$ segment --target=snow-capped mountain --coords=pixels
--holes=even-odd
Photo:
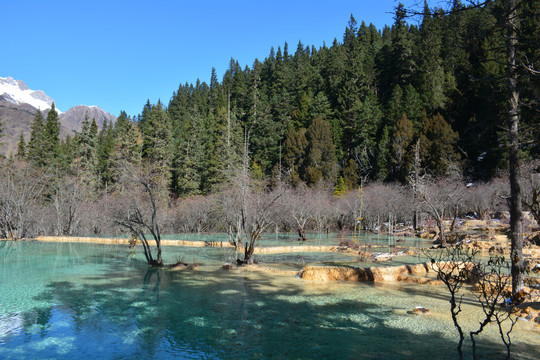
[[[41,90],[31,90],[23,81],[14,79],[10,77],[4,78],[0,76],[0,96],[6,101],[16,105],[27,104],[42,111],[50,109],[53,102],[53,99],[48,96]],[[57,107],[56,110],[60,113]]]
[[[22,132],[26,142],[30,140],[31,125],[38,109],[42,112],[44,117],[46,117],[54,100],[41,90],[31,90],[22,80],[16,80],[10,77],[0,77],[0,122],[3,128],[3,136],[0,140],[0,156],[16,152],[16,147]],[[62,113],[55,102],[55,107],[58,113],[61,126],[60,133],[60,137],[71,136],[80,131],[85,117],[88,116],[89,120],[95,119],[99,129],[103,126],[104,122],[114,122],[116,118],[98,107],[82,105],[75,106]]]

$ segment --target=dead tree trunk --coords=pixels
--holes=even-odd
[[[420,167],[420,157],[419,155],[420,139],[418,139],[415,146],[415,156],[414,167],[413,190],[414,207],[413,222],[413,230],[418,233],[420,229],[419,225],[418,196],[418,187]]]
[[[523,246],[522,222],[521,188],[519,183],[520,173],[519,142],[519,123],[520,119],[518,103],[519,99],[516,58],[517,37],[515,20],[517,16],[516,5],[516,0],[507,0],[506,25],[507,35],[506,39],[507,57],[507,102],[508,112],[507,116],[509,144],[509,171],[510,193],[510,230],[511,254],[512,294],[516,296],[524,287],[524,266],[522,250]]]

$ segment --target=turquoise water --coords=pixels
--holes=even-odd
[[[314,283],[291,276],[272,273],[221,270],[220,265],[234,257],[231,249],[165,247],[165,262],[180,260],[202,263],[197,271],[152,270],[145,265],[140,249],[130,250],[126,246],[25,242],[0,242],[0,359],[159,359],[313,359],[412,359],[428,356],[435,359],[454,359],[456,334],[448,315],[448,299],[442,288],[398,283],[381,285],[354,283]],[[540,359],[540,335],[531,323],[520,321],[514,337],[516,359]],[[493,328],[480,338],[482,358],[503,358],[503,349]],[[261,262],[274,264],[287,261],[289,268],[301,268],[299,254],[260,256]],[[323,254],[300,253],[304,262],[325,261]],[[432,310],[429,315],[417,316],[410,313],[415,306],[424,306]],[[479,309],[465,305],[464,319],[472,319]],[[329,260],[338,255],[328,254]]]

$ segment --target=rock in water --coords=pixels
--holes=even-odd
[[[427,309],[421,306],[418,306],[414,308],[413,313],[418,315],[425,314],[429,313],[430,311]]]

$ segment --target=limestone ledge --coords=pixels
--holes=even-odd
[[[482,253],[498,254],[500,255],[505,254],[509,254],[510,250],[510,242],[506,239],[506,235],[504,240],[498,239],[498,241],[486,241],[472,240],[469,242],[463,242],[460,246],[465,249],[480,251]],[[523,248],[523,254],[533,259],[540,259],[540,247],[525,243],[525,246]]]
[[[38,236],[35,240],[43,242],[55,242],[78,243],[110,244],[114,244],[129,245],[130,241],[129,239],[115,238],[105,238],[83,237],[72,237],[50,236]],[[232,248],[231,244],[224,242],[202,241],[171,240],[161,240],[161,246],[177,246],[200,247],[225,247]],[[155,241],[153,239],[149,239],[148,241],[150,245],[155,245]]]
[[[412,277],[409,275],[424,275],[431,271],[431,264],[425,263],[420,264],[380,267],[369,267],[365,268],[344,266],[313,266],[309,265],[304,267],[297,275],[304,280],[310,280],[324,282],[329,281],[375,282],[402,281],[420,283],[441,283],[437,280],[429,279],[424,279]]]
[[[38,236],[35,240],[43,242],[56,242],[79,243],[109,244],[120,245],[130,245],[130,239],[114,238],[77,237],[47,236]],[[256,247],[254,253],[257,254],[275,254],[291,252],[335,252],[340,250],[335,246],[314,246],[306,245],[304,246],[285,246],[263,247]],[[234,248],[229,242],[209,241],[197,241],[175,240],[161,240],[161,245],[166,246],[206,247],[213,247]],[[149,239],[148,241],[150,245],[155,245],[155,241],[153,239]],[[239,252],[244,250],[239,248]]]

